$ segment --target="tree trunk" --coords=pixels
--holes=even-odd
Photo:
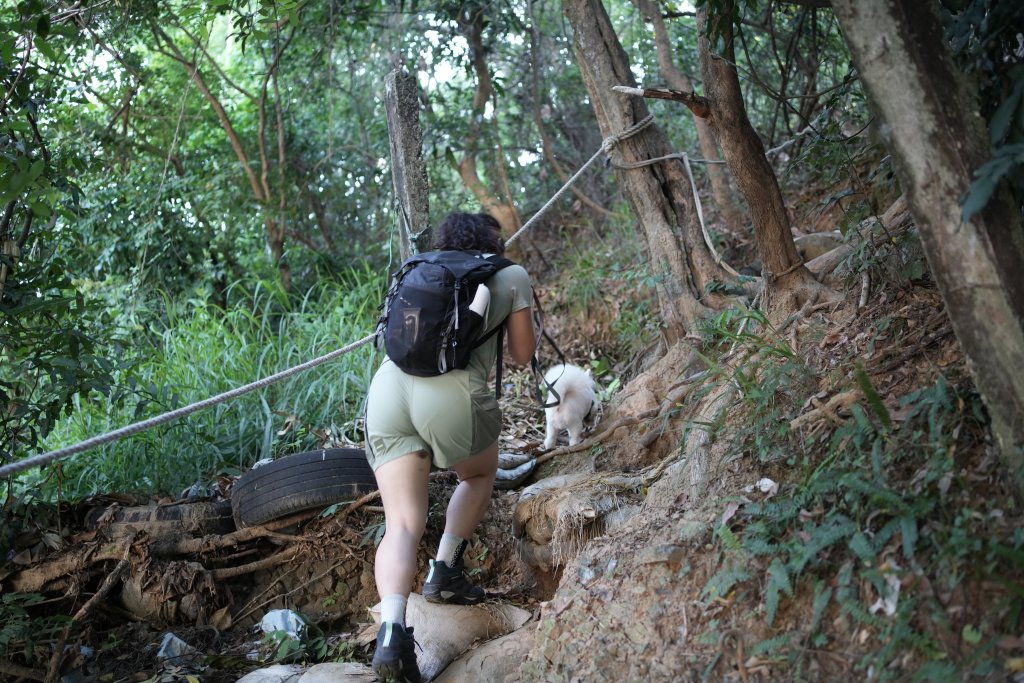
[[[661,74],[669,88],[686,92],[694,92],[691,78],[677,67],[674,61],[672,47],[661,11],[659,0],[633,0],[634,4],[653,26],[655,37],[655,45]],[[740,234],[744,225],[744,216],[733,196],[725,170],[720,164],[708,163],[706,169],[714,199],[723,219],[730,230]],[[707,161],[718,160],[718,145],[710,122],[694,114],[693,119],[701,152]]]
[[[414,76],[404,70],[393,70],[385,79],[385,100],[391,153],[392,180],[396,195],[400,232],[399,244],[402,261],[416,253],[430,249],[431,237],[429,217],[429,189],[425,165],[422,152],[422,135],[419,116],[419,87]]]
[[[766,158],[764,147],[747,116],[735,66],[731,2],[720,10],[718,25],[725,47],[722,55],[713,54],[707,32],[709,20],[706,6],[698,11],[699,40],[698,46],[706,97],[711,105],[711,120],[726,161],[749,208],[768,295],[780,295],[781,300],[775,308],[785,313],[800,307],[808,297],[820,294],[821,288],[808,270],[803,266],[795,245],[784,201],[774,172]]]
[[[541,58],[541,36],[534,16],[532,3],[528,3],[528,14],[530,21],[530,39],[531,81],[530,89],[533,119],[540,137],[542,153],[545,159],[563,184],[570,180],[570,174],[566,172],[558,160],[551,137],[547,130],[544,119],[540,70]],[[610,211],[591,198],[574,183],[570,186],[570,190],[580,202],[588,207],[598,215],[611,215]]]
[[[969,360],[974,380],[991,416],[993,434],[1020,494],[1024,495],[1024,276],[1024,228],[1019,210],[1003,187],[982,211],[965,224],[959,200],[966,195],[974,171],[993,156],[988,134],[979,112],[976,94],[953,63],[945,42],[936,4],[905,0],[869,3],[851,0],[833,0],[834,8],[875,112],[885,122],[880,128],[896,161],[896,171],[918,225],[929,265],[948,309],[952,325]]]
[[[712,280],[727,281],[730,277],[715,260],[704,241],[690,184],[682,166],[675,158],[640,167],[620,170],[620,179],[626,195],[644,231],[649,252],[652,273],[656,278],[658,299],[669,340],[680,339],[709,308],[701,300],[706,287]],[[621,133],[646,117],[649,112],[642,98],[630,98],[612,90],[616,85],[636,86],[627,58],[600,0],[567,0],[562,7],[573,29],[577,60],[603,136],[607,137]],[[621,141],[608,152],[614,165],[630,164],[671,154],[668,142],[662,130],[654,124]]]

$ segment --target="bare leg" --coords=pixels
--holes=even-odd
[[[428,508],[428,480],[431,461],[426,452],[418,451],[399,457],[380,466],[375,473],[385,512],[386,532],[377,549],[375,565],[375,577],[379,595],[409,595],[415,575],[417,547],[424,533]]]
[[[484,515],[489,504],[498,465],[498,445],[496,441],[492,446],[480,453],[451,467],[459,475],[460,482],[453,493],[447,508],[444,532],[469,540]]]

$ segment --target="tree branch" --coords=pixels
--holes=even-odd
[[[259,180],[250,164],[249,158],[242,144],[241,140],[220,100],[212,93],[196,64],[184,56],[170,37],[162,28],[155,23],[151,23],[151,29],[158,41],[166,44],[170,51],[156,47],[157,51],[178,62],[188,70],[198,88],[214,110],[223,128],[248,180],[258,202],[265,205],[268,198],[260,184]]]
[[[702,118],[710,118],[711,114],[710,102],[704,97],[692,92],[687,92],[663,88],[635,88],[627,86],[614,86],[612,90],[630,95],[648,98],[672,100],[680,102],[687,106],[695,116]]]
[[[204,45],[184,27],[179,23],[177,27],[190,38],[197,49],[201,51],[206,58],[208,62],[212,64],[214,68],[223,80],[232,88],[253,102],[257,100],[256,96],[233,81],[220,66],[217,62],[209,53]]]
[[[124,556],[107,576],[95,594],[76,612],[71,621],[65,628],[58,641],[50,661],[45,679],[46,683],[57,683],[60,679],[60,667],[65,654],[65,645],[74,627],[87,618],[94,610],[97,604],[105,600],[107,596],[118,582],[129,565],[129,559],[132,543],[129,542]]]
[[[20,666],[4,660],[0,660],[0,673],[8,674],[14,678],[14,680],[21,679],[27,679],[39,681],[45,681],[46,677],[46,672],[41,670],[33,669],[26,667]]]

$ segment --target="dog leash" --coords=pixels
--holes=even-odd
[[[533,373],[536,397],[542,408],[549,408],[558,406],[561,402],[561,397],[552,384],[546,378],[541,371],[536,351],[531,359],[531,369]],[[540,348],[540,339],[546,339],[555,351],[562,365],[563,374],[568,361],[553,339],[547,332],[544,325],[544,313],[537,293],[533,290],[533,297],[535,305],[534,312],[534,322],[538,331],[536,347]],[[549,394],[553,398],[550,402],[545,402],[541,388],[541,381],[547,386]]]

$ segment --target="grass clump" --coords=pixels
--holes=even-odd
[[[383,282],[377,273],[355,270],[341,279],[325,279],[297,301],[274,284],[261,283],[247,291],[239,287],[229,295],[230,307],[222,310],[205,296],[183,301],[166,300],[161,321],[138,334],[134,362],[116,378],[117,389],[92,401],[77,396],[70,416],[59,422],[41,445],[50,451],[243,386],[308,361],[363,338],[374,329]],[[77,499],[99,492],[140,492],[175,494],[196,483],[209,483],[217,473],[237,473],[259,459],[312,448],[335,439],[357,420],[376,359],[372,343],[329,362],[186,417],[75,456],[43,471],[28,471],[15,481],[16,494],[35,489],[34,495],[45,500]]]

